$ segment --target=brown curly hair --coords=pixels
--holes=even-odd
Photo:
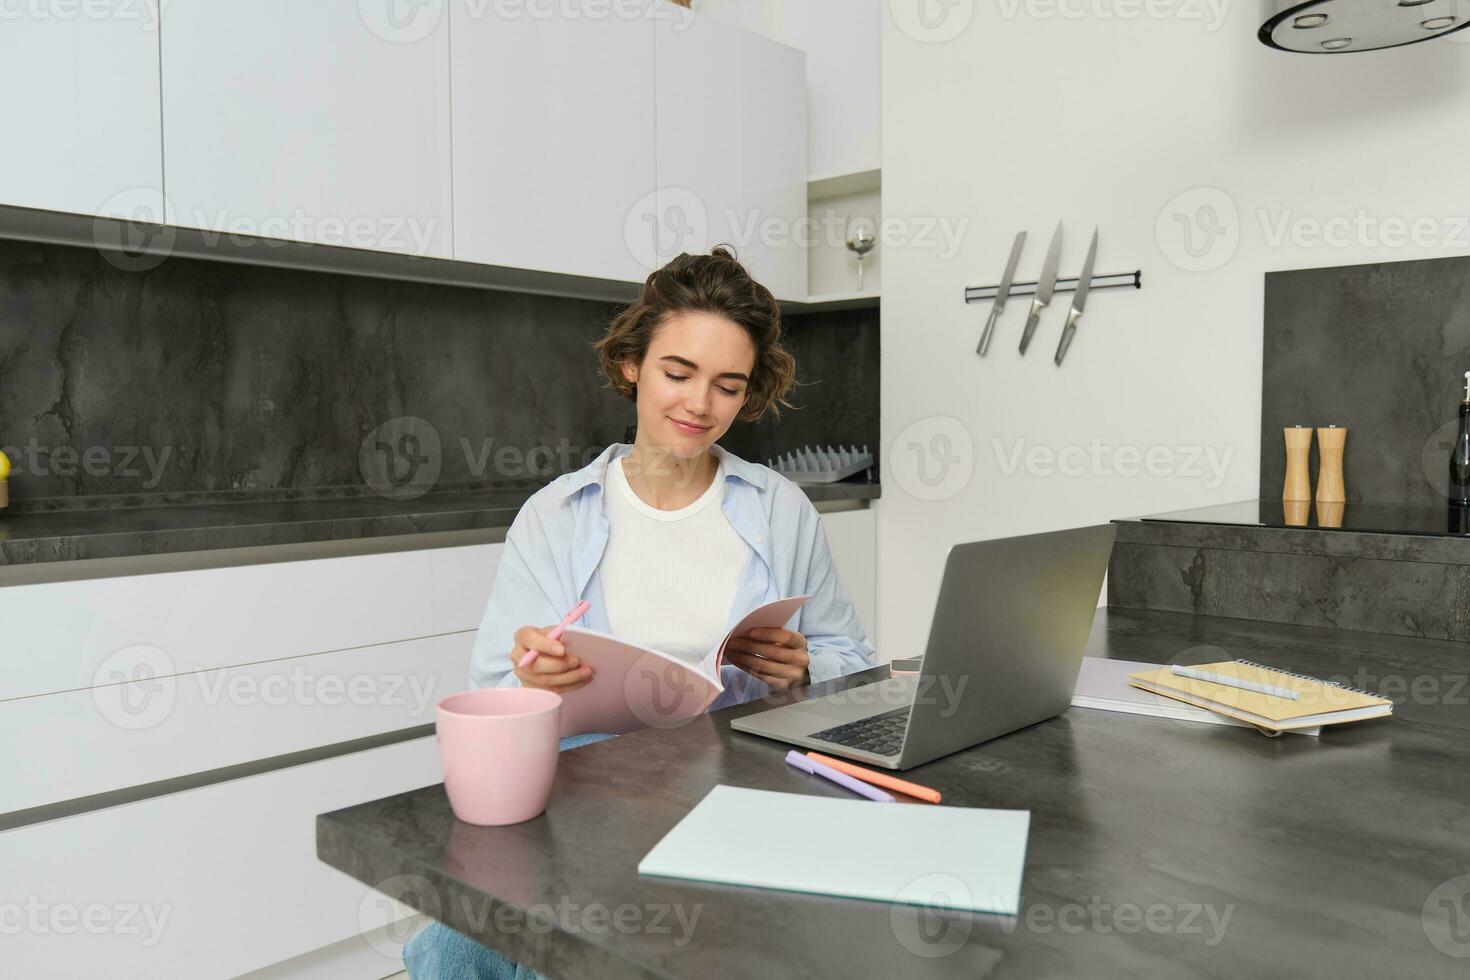
[[[768,409],[779,419],[780,406],[796,407],[784,397],[796,386],[796,360],[780,343],[783,328],[778,302],[767,288],[754,280],[728,247],[719,244],[707,255],[682,253],[645,279],[639,299],[613,316],[602,338],[594,344],[602,371],[616,392],[636,402],[636,385],[624,378],[621,368],[623,361],[642,365],[656,328],[672,315],[684,312],[706,312],[724,316],[746,330],[756,347],[756,359],[747,388],[747,397],[738,418],[744,421],[758,421]]]

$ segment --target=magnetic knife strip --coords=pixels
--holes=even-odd
[[[1094,290],[1101,289],[1130,287],[1141,290],[1141,269],[1133,272],[1093,276],[1090,288]],[[999,285],[965,287],[964,299],[967,304],[995,299]],[[1037,282],[1013,282],[1008,297],[1035,295]],[[1058,278],[1054,288],[1055,293],[1074,292],[1079,279],[1074,278]]]

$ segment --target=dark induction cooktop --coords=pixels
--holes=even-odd
[[[1294,527],[1327,530],[1442,536],[1470,536],[1470,508],[1447,505],[1439,507],[1412,504],[1349,502],[1344,504],[1319,504],[1315,502],[1284,502],[1280,500],[1248,500],[1143,517],[1147,521],[1289,528]]]

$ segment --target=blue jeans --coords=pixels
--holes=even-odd
[[[437,921],[433,921],[408,940],[403,951],[405,966],[412,980],[545,980],[542,975],[521,964],[514,962]],[[561,739],[560,751],[615,737],[607,734],[585,734]]]

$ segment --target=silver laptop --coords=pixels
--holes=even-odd
[[[743,716],[732,721],[732,728],[884,768],[904,770],[1054,717],[1069,707],[1112,547],[1112,524],[1016,537],[955,545],[949,549],[927,645],[918,673],[892,676],[874,683]]]

